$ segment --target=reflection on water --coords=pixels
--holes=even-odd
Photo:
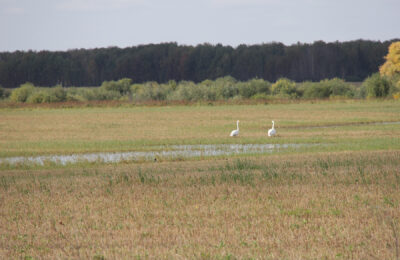
[[[23,163],[43,165],[46,161],[47,162],[63,165],[81,162],[96,162],[113,163],[123,161],[134,161],[155,160],[156,158],[163,159],[186,158],[208,156],[230,155],[239,154],[255,154],[270,153],[282,149],[312,146],[312,144],[217,144],[213,145],[181,145],[159,146],[154,146],[154,151],[136,151],[128,152],[106,153],[75,154],[71,155],[54,155],[23,157],[16,157],[0,158],[0,164],[11,164],[11,165]]]

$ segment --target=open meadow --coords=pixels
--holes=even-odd
[[[0,108],[0,258],[51,259],[65,258],[116,259],[292,259],[305,258],[350,259],[395,259],[400,257],[400,101],[347,101],[320,101],[282,104],[133,106],[48,108],[40,107]],[[13,157],[64,155],[106,152],[141,151],[170,149],[174,145],[202,145],[208,144],[294,144],[303,145],[269,152],[232,155],[162,158],[155,160],[127,161],[116,163],[90,162],[62,165],[47,163],[40,165],[28,163],[1,163],[1,159]],[[271,124],[271,120],[275,121],[277,136],[272,138],[266,136]],[[234,138],[229,137],[229,133],[236,128],[236,120],[240,120],[240,135]]]

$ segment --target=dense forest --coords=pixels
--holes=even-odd
[[[194,46],[186,46],[173,43],[152,44],[123,48],[114,47],[94,49],[77,49],[65,51],[27,51],[5,52],[0,53],[0,85],[7,88],[17,87],[26,82],[30,82],[38,86],[100,86],[103,82],[125,78],[131,79],[133,83],[140,83],[152,81],[160,83],[171,80],[180,81],[184,80],[198,82],[208,79],[212,80],[229,75],[240,81],[258,78],[273,82],[283,77],[296,81],[317,81],[336,77],[349,81],[362,81],[371,74],[378,71],[380,65],[384,64],[384,57],[387,53],[389,45],[395,40],[382,42],[376,41],[358,40],[356,41],[327,43],[320,41],[309,44],[300,43],[288,46],[281,43],[270,43],[255,45],[240,45],[235,48],[229,46],[205,44]]]

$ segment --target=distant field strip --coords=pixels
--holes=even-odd
[[[53,109],[37,108],[6,108],[0,109],[0,157],[107,152],[122,152],[146,150],[148,146],[162,145],[209,144],[228,144],[237,143],[241,144],[290,143],[336,143],[339,150],[341,145],[348,146],[352,141],[368,149],[383,148],[399,149],[398,142],[392,141],[400,137],[400,126],[396,124],[379,124],[379,122],[400,122],[400,102],[392,101],[359,101],[333,102],[290,104],[197,106],[125,107],[106,107]],[[278,136],[274,138],[267,138],[267,131],[271,126],[271,120],[275,120]],[[236,128],[236,120],[240,120],[240,136],[236,138],[229,138],[230,131]],[[336,126],[322,129],[306,128],[310,126]]]

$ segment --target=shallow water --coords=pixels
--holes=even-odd
[[[16,157],[0,158],[0,164],[9,164],[13,165],[18,164],[30,164],[43,165],[46,163],[53,163],[61,165],[72,164],[82,162],[95,162],[114,163],[124,161],[150,161],[160,159],[189,158],[194,157],[228,155],[241,154],[255,154],[270,153],[285,149],[311,146],[314,144],[217,144],[213,145],[180,145],[158,146],[154,146],[154,151],[136,151],[128,152],[106,153],[72,154],[74,155],[53,155],[22,157],[24,156]]]

